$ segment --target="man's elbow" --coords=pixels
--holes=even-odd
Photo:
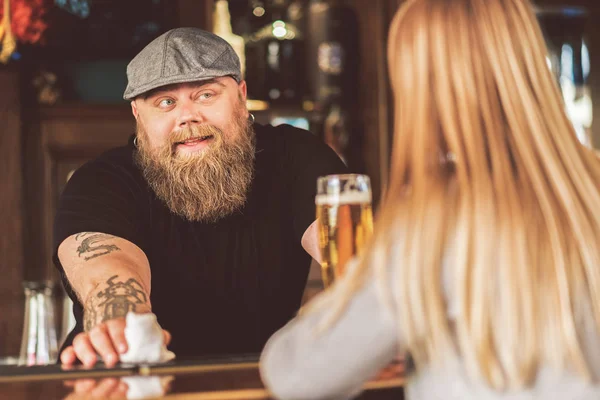
[[[314,221],[306,230],[302,236],[301,243],[306,252],[315,260],[320,263],[321,261],[321,254],[319,246],[318,235],[317,221]]]

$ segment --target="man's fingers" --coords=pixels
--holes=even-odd
[[[126,399],[128,388],[126,383],[117,378],[107,378],[102,380],[88,379],[82,379],[66,381],[64,383],[65,387],[69,387],[73,388],[73,392],[66,398],[87,399]]]
[[[96,353],[93,346],[87,333],[81,333],[74,337],[73,343],[73,347],[77,358],[82,361],[85,366],[90,367],[96,363],[97,359]]]
[[[126,324],[123,318],[107,321],[106,324],[114,348],[118,353],[122,354],[127,352],[128,348],[127,343],[124,332]]]
[[[171,340],[171,334],[167,330],[163,330],[164,338],[165,345],[169,345],[169,344]]]
[[[381,370],[375,378],[375,380],[383,380],[397,378],[402,377],[405,371],[405,367],[404,362],[402,358],[395,358],[391,363]]]
[[[97,325],[89,332],[89,336],[91,343],[94,348],[102,357],[105,364],[109,367],[114,366],[118,361],[118,356],[114,346],[106,324],[102,323]]]
[[[67,346],[69,347],[65,348],[61,354],[60,359],[62,364],[69,366],[73,364],[77,359],[73,346]]]

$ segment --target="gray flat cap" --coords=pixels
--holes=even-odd
[[[172,84],[198,81],[225,76],[232,76],[238,83],[241,79],[240,61],[234,50],[225,40],[214,34],[197,28],[186,27],[173,29],[156,38],[134,57],[127,67],[127,73],[128,83],[123,96],[124,100],[131,100],[141,94],[159,87]]]

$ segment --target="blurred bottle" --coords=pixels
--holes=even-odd
[[[55,363],[57,359],[58,352],[56,330],[56,324],[52,294],[54,285],[50,282],[40,282],[30,281],[23,284],[25,295],[25,311],[22,338],[19,359],[19,365],[43,365]]]
[[[549,53],[548,58],[548,63],[557,80],[561,90],[567,113],[573,125],[578,138],[582,144],[592,147],[592,133],[593,109],[591,90],[588,80],[590,72],[590,56],[584,33],[586,23],[589,17],[587,10],[580,7],[542,7],[535,10],[544,34]]]
[[[364,171],[363,142],[363,135],[358,114],[358,90],[360,83],[358,71],[359,49],[359,29],[358,20],[354,9],[343,0],[311,0],[308,7],[307,30],[311,33],[307,40],[307,67],[310,85],[310,96],[315,104],[311,122],[312,131],[322,138],[354,172]]]
[[[335,101],[349,104],[356,103],[359,83],[358,72],[359,27],[357,18],[353,8],[341,0],[311,0],[309,4],[307,27],[311,34],[307,39],[307,58],[311,96],[317,106],[329,104],[335,99]]]
[[[246,68],[245,46],[244,39],[240,36],[233,33],[229,8],[227,0],[218,0],[215,5],[215,10],[213,16],[213,32],[228,42],[232,47],[240,59],[242,77],[244,77]]]
[[[286,0],[271,0],[264,3],[263,10],[271,16],[270,21],[248,36],[247,44],[247,79],[250,83],[249,90],[250,97],[276,104],[301,104],[304,96],[306,84],[305,79],[303,33],[290,17],[290,10],[294,10]],[[263,13],[254,8],[253,12]]]

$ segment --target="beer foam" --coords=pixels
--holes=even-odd
[[[352,204],[362,204],[371,202],[371,194],[368,192],[348,192],[350,193],[334,194],[320,194],[315,197],[315,205],[329,205]]]

